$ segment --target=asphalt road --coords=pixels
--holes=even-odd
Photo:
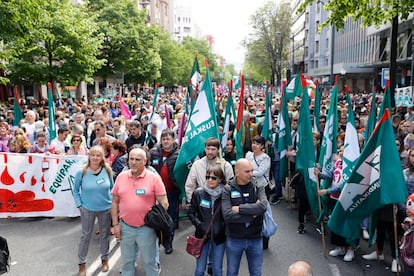
[[[0,235],[8,239],[12,260],[11,270],[8,275],[18,276],[35,275],[49,276],[64,275],[77,275],[77,252],[80,233],[80,218],[12,218],[10,219],[0,219]],[[270,248],[264,252],[263,276],[286,275],[289,265],[296,260],[307,260],[313,267],[314,275],[376,275],[393,275],[390,270],[391,258],[389,252],[388,241],[385,245],[386,260],[384,262],[366,261],[361,258],[362,254],[368,253],[375,248],[367,248],[367,242],[361,239],[361,248],[357,251],[354,261],[349,263],[345,262],[339,257],[325,257],[323,253],[322,237],[316,230],[316,225],[310,221],[306,225],[306,233],[302,235],[296,233],[297,221],[297,211],[290,209],[286,202],[282,202],[278,205],[273,206],[273,215],[279,225],[279,230],[270,240]],[[193,275],[195,259],[185,252],[185,245],[186,237],[194,231],[192,226],[188,219],[184,217],[180,221],[180,226],[176,233],[173,252],[170,256],[165,254],[162,247],[160,251],[161,275],[170,276],[180,276]],[[93,235],[90,245],[87,265],[88,275],[120,275],[119,270],[121,265],[119,245],[113,238],[111,241],[110,270],[107,274],[100,272],[99,241],[99,235]],[[244,256],[240,270],[240,276],[249,275],[246,261]],[[145,275],[142,268],[142,263],[139,258],[137,265],[136,275]],[[326,252],[333,248],[329,241],[329,234],[325,234]],[[224,270],[226,261],[224,259]]]

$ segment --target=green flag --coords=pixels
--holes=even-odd
[[[273,122],[271,109],[272,103],[272,89],[269,89],[269,86],[266,86],[266,90],[265,93],[266,97],[265,106],[265,117],[263,122],[263,126],[261,134],[261,136],[265,138],[265,141],[273,142],[272,136],[273,132],[273,128],[272,123]]]
[[[13,125],[15,126],[19,126],[20,125],[20,121],[23,119],[23,115],[19,104],[19,99],[17,91],[17,86],[15,86],[13,90],[14,96],[14,103],[13,107],[14,115]]]
[[[367,124],[365,130],[365,138],[364,136],[365,141],[367,141],[375,127],[377,114],[376,99],[376,93],[374,92],[372,96],[371,103],[370,113],[369,115]]]
[[[319,159],[319,164],[322,169],[322,173],[326,175],[330,175],[332,168],[333,164],[332,159],[333,154],[337,152],[337,144],[338,118],[337,103],[338,85],[337,82],[331,92],[330,99],[330,103],[323,135]],[[321,197],[322,211],[320,215],[317,220],[319,222],[325,217],[329,215],[330,210],[329,205],[329,200],[328,196]],[[330,187],[333,179],[321,179],[320,184],[320,189],[326,189]]]
[[[186,111],[187,115],[191,114],[191,111],[194,106],[196,100],[198,96],[199,86],[202,79],[199,67],[199,65],[198,60],[197,55],[194,60],[188,88]]]
[[[384,96],[382,102],[380,106],[380,110],[378,116],[378,118],[381,118],[383,116],[385,109],[388,109],[391,113],[391,95],[390,86],[388,82],[387,81],[387,86],[385,90]]]
[[[360,154],[360,150],[358,138],[358,135],[355,124],[354,113],[351,107],[352,107],[351,99],[349,94],[346,95],[346,100],[348,104],[348,110],[347,123],[345,132],[344,149],[342,167],[342,176],[343,182],[347,181],[353,170],[355,163],[358,158]]]
[[[280,103],[280,107],[279,114],[277,122],[276,140],[277,144],[277,150],[280,155],[280,179],[283,180],[288,176],[288,160],[286,155],[288,146],[292,145],[291,137],[290,132],[291,134],[290,122],[288,112],[288,107],[286,98],[285,94],[286,89],[284,89],[282,93],[282,97]]]
[[[198,96],[188,122],[182,144],[174,169],[174,175],[183,195],[185,190],[184,187],[189,170],[194,161],[204,152],[205,142],[207,139],[212,137],[219,138],[215,112],[214,100],[209,71],[207,67],[206,74],[206,78],[202,88]]]
[[[314,130],[319,131],[320,131],[320,126],[319,122],[321,105],[322,95],[322,93],[320,85],[316,85],[315,95],[314,112],[314,127],[313,125]]]
[[[301,95],[303,91],[301,76],[302,75],[298,73],[297,75],[296,73],[295,79],[290,82],[287,87],[285,97],[286,97],[288,101],[295,98],[295,96],[301,96]]]
[[[345,237],[348,243],[355,246],[355,242],[360,236],[360,222],[376,210],[386,205],[396,203],[405,202],[408,195],[399,157],[392,128],[389,110],[387,108],[363,150],[347,183],[344,184],[341,194],[328,223],[329,228],[338,235]]]
[[[327,119],[323,135],[320,153],[319,159],[319,163],[322,168],[322,174],[329,175],[331,171],[332,161],[332,155],[337,152],[337,145],[338,117],[337,104],[338,84],[336,83],[333,90],[331,91],[330,100],[330,104],[327,116]],[[321,182],[321,188],[325,189],[329,187],[331,183],[331,179],[323,179]]]
[[[313,213],[317,215],[319,214],[318,199],[315,175],[314,176],[315,158],[315,147],[314,149],[312,130],[310,114],[309,103],[309,98],[308,93],[303,93],[302,98],[299,115],[298,136],[299,137],[298,142],[296,156],[296,169],[302,173],[304,177],[305,185],[309,203],[310,209]]]
[[[222,153],[224,156],[226,146],[227,144],[229,128],[230,128],[230,123],[232,120],[232,114],[236,114],[234,112],[234,105],[232,95],[232,84],[230,84],[229,89],[230,89],[229,94],[227,99],[225,112],[223,130],[223,134],[221,142],[222,149]],[[234,123],[234,119],[233,117],[233,121]]]
[[[244,127],[243,117],[244,107],[244,75],[240,73],[240,86],[241,86],[239,99],[239,103],[236,124],[236,137],[235,141],[236,149],[236,159],[243,158],[244,154],[242,142],[242,135]],[[250,130],[245,130],[248,131]]]
[[[56,124],[55,120],[56,118],[55,113],[55,109],[54,102],[52,94],[52,85],[50,82],[47,84],[47,88],[48,106],[48,111],[49,127],[50,141],[51,141],[57,137],[56,132]]]

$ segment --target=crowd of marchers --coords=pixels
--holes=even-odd
[[[178,92],[160,93],[156,100],[151,90],[122,97],[118,94],[112,99],[98,101],[79,99],[57,100],[54,104],[56,137],[52,139],[47,103],[30,106],[21,101],[20,108],[25,117],[16,123],[12,107],[3,108],[0,117],[0,152],[70,155],[87,155],[87,164],[76,174],[73,192],[75,205],[80,209],[82,229],[78,252],[79,276],[86,275],[89,242],[93,234],[100,234],[102,267],[103,272],[110,270],[108,262],[111,235],[121,242],[122,275],[135,275],[136,258],[141,255],[146,275],[158,275],[161,270],[160,247],[155,231],[145,225],[144,218],[149,209],[157,202],[163,206],[174,221],[174,229],[161,241],[165,254],[173,253],[174,235],[179,226],[179,209],[185,207],[195,230],[195,237],[207,238],[200,257],[196,259],[194,275],[223,275],[223,258],[227,260],[227,275],[238,275],[241,256],[246,253],[250,275],[261,275],[264,250],[269,247],[269,239],[262,235],[263,216],[268,204],[276,205],[282,200],[287,200],[298,208],[298,234],[306,234],[306,224],[312,221],[303,176],[295,168],[300,101],[292,100],[287,104],[292,142],[287,150],[290,172],[287,180],[280,177],[280,153],[274,139],[269,142],[263,136],[266,102],[264,89],[245,90],[242,135],[236,136],[236,118],[230,122],[225,150],[221,155],[221,137],[224,133],[224,112],[228,94],[218,91],[215,96],[220,137],[211,137],[205,141],[205,156],[193,163],[185,183],[177,183],[174,173],[174,166],[180,151],[181,119],[187,108],[186,96]],[[342,94],[338,96],[337,151],[334,155],[331,174],[323,174],[316,165],[315,172],[320,178],[330,178],[334,184],[330,188],[317,191],[320,196],[328,196],[333,209],[341,190],[340,182],[335,184],[335,175],[341,172],[348,110],[352,108],[361,149],[368,139],[366,131],[373,100],[378,109],[382,98],[372,99],[372,93],[352,94],[350,107]],[[395,272],[402,269],[393,240],[395,230],[404,243],[412,245],[414,255],[414,242],[409,237],[413,228],[414,200],[399,205],[398,228],[393,227],[393,204],[379,209],[376,230],[376,250],[361,256],[367,260],[384,260],[384,244],[388,239],[392,258],[391,270]],[[412,107],[395,107],[391,121],[409,196],[414,192],[414,112]],[[322,93],[318,125],[313,133],[316,161],[322,144],[330,101],[329,90]],[[344,261],[351,261],[355,258],[354,249],[343,237],[330,232],[332,247],[329,256],[343,256]],[[277,124],[282,102],[280,95],[275,94],[270,108],[273,137],[277,136]],[[361,238],[368,239],[369,217],[361,222]],[[406,275],[414,275],[414,268],[404,262]],[[126,116],[120,107],[121,101],[126,104],[131,116]],[[315,110],[315,99],[310,99],[311,118]],[[240,103],[237,95],[234,99],[236,111]],[[184,193],[188,206],[181,206]],[[236,143],[241,145],[243,153],[237,152]],[[96,217],[98,221],[98,230],[94,231]]]

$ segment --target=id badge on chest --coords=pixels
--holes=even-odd
[[[146,193],[145,189],[136,189],[135,193],[137,196],[141,196],[146,194]]]

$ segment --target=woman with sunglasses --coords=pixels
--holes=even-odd
[[[210,257],[212,264],[213,275],[218,276],[222,276],[222,264],[224,256],[226,235],[225,237],[225,225],[221,210],[221,196],[226,180],[222,167],[218,164],[214,164],[206,170],[206,185],[195,190],[192,197],[188,213],[188,216],[190,220],[195,227],[195,236],[198,238],[202,238],[206,235],[206,243],[205,241],[200,257],[196,260],[195,276],[203,276],[206,270],[208,257]],[[207,234],[208,227],[210,228]]]
[[[71,145],[72,145],[67,152],[67,155],[87,155],[88,153],[87,149],[82,144],[82,136],[78,135],[79,134],[74,134],[71,138]]]

